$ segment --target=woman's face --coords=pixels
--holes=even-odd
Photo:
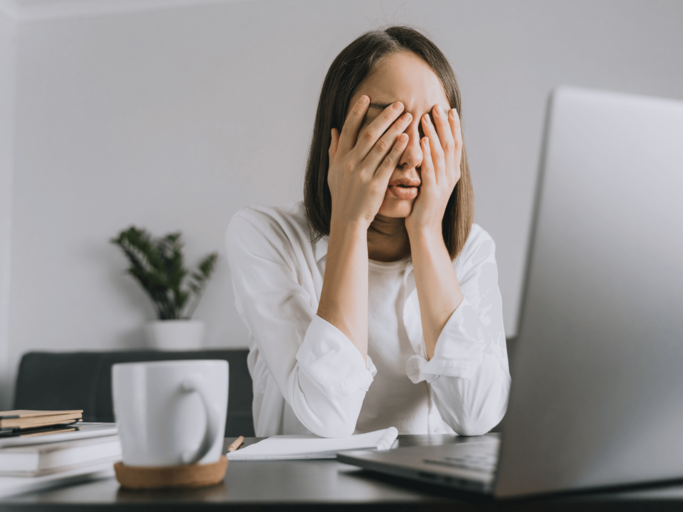
[[[367,95],[371,102],[367,115],[360,129],[359,134],[388,106],[397,101],[403,102],[406,111],[412,114],[413,120],[405,132],[409,137],[408,145],[390,179],[388,188],[378,214],[390,218],[405,218],[410,214],[416,197],[414,191],[403,189],[397,185],[419,186],[421,182],[420,171],[423,156],[420,146],[420,139],[423,135],[420,125],[420,120],[425,113],[431,113],[432,108],[438,104],[447,112],[451,108],[440,81],[428,64],[414,53],[405,51],[391,55],[379,63],[371,74],[360,86],[351,99],[350,105],[354,105],[361,95]]]

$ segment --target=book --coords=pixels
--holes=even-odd
[[[0,476],[15,476],[32,477],[65,471],[97,463],[106,462],[112,463],[121,459],[121,447],[118,435],[80,439],[52,443],[7,447],[0,450]]]
[[[337,453],[343,451],[369,449],[386,450],[392,447],[398,436],[398,431],[394,426],[389,428],[363,434],[359,434],[344,438],[323,438],[311,435],[277,435],[241,449],[227,453],[228,460],[273,460],[296,459],[317,459],[336,458]]]
[[[38,444],[42,444],[95,437],[102,437],[118,434],[117,428],[115,423],[82,422],[77,424],[73,431],[66,432],[60,431],[51,432],[40,436],[24,436],[20,430],[16,435],[0,437],[0,449],[11,446],[26,446]]]
[[[115,475],[112,462],[106,462],[76,468],[59,473],[54,473],[30,478],[14,476],[0,476],[0,498],[23,493],[47,489],[60,486],[105,478],[110,478]]]
[[[82,410],[60,411],[43,411],[21,410],[13,410],[11,411],[0,411],[0,430],[31,428],[64,424],[76,422],[82,418]]]
[[[46,435],[61,432],[75,431],[78,430],[78,426],[75,422],[70,424],[60,425],[52,425],[41,427],[28,428],[22,429],[0,430],[0,439],[15,437],[24,437]],[[79,419],[77,423],[81,421]]]

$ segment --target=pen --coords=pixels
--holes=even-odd
[[[244,441],[244,436],[240,436],[228,446],[227,451],[228,453],[236,450],[241,446]]]

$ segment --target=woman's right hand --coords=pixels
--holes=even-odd
[[[408,135],[403,133],[412,120],[411,113],[406,113],[398,118],[405,108],[399,101],[389,106],[358,135],[370,103],[368,96],[363,95],[356,102],[342,127],[341,136],[336,128],[332,129],[332,138],[329,150],[329,162],[328,183],[332,200],[332,214],[331,225],[338,222],[349,223],[360,223],[365,229],[369,227],[381,207],[391,175],[398,164],[408,142]]]

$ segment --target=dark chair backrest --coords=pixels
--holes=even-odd
[[[229,350],[175,351],[170,352],[149,350],[98,352],[29,352],[22,357],[17,378],[14,405],[14,409],[53,410],[82,409],[84,421],[99,422],[114,422],[111,380],[111,367],[115,363],[170,360],[221,359],[229,362],[229,388],[228,409],[225,437],[254,436],[252,409],[253,392],[251,379],[247,365],[248,349]]]

